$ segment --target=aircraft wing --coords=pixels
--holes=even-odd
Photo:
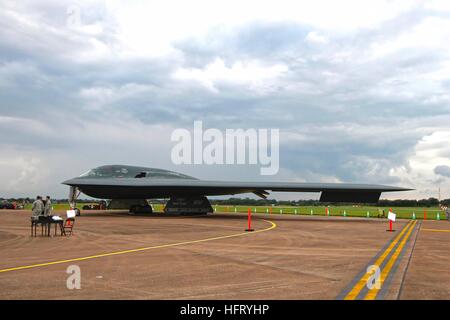
[[[260,182],[220,181],[179,179],[161,179],[111,178],[92,179],[86,178],[75,178],[62,183],[77,188],[84,193],[95,198],[112,199],[137,199],[166,198],[173,196],[194,196],[231,195],[245,193],[253,193],[265,199],[269,191],[284,192],[321,192],[320,201],[327,202],[345,202],[366,203],[377,202],[382,192],[406,191],[411,189],[390,186],[366,184],[328,183]]]

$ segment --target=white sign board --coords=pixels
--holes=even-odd
[[[396,214],[393,212],[389,212],[388,215],[388,219],[394,222],[395,222],[396,218]]]
[[[73,218],[77,215],[76,214],[75,210],[67,210],[67,218]]]

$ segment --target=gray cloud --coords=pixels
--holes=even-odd
[[[450,21],[448,15],[418,6],[375,27],[342,32],[318,28],[305,23],[256,21],[229,28],[211,27],[206,34],[185,37],[172,42],[173,51],[163,56],[127,55],[120,40],[118,23],[102,4],[83,7],[83,23],[101,28],[97,34],[66,29],[66,3],[46,1],[38,5],[34,2],[2,3],[0,13],[0,146],[10,153],[0,156],[0,177],[12,182],[9,187],[0,186],[0,194],[35,193],[39,185],[65,196],[60,181],[100,164],[124,162],[151,166],[170,167],[204,178],[258,179],[255,168],[191,167],[174,168],[170,163],[170,132],[177,127],[191,128],[194,120],[203,120],[205,127],[226,128],[280,128],[282,135],[280,155],[282,169],[279,175],[268,179],[328,180],[388,183],[417,187],[414,180],[391,173],[399,168],[404,172],[415,171],[417,164],[412,159],[417,152],[417,145],[436,131],[445,131],[450,120],[450,98],[447,93],[450,79],[440,71],[450,60],[448,50],[438,50],[406,36],[429,22],[428,18]],[[263,68],[281,64],[287,69],[266,81],[230,81],[225,78],[212,79],[215,91],[196,79],[180,79],[174,76],[178,70],[194,70],[196,74],[207,75],[208,66],[219,58],[230,71],[239,62],[245,67],[254,62]],[[450,154],[442,141],[438,152],[443,158]],[[425,174],[445,175],[441,165]],[[27,176],[35,182],[36,188],[27,184]],[[438,31],[431,22],[431,32]],[[81,156],[67,157],[68,152]]]
[[[434,170],[434,173],[441,176],[446,177],[450,177],[450,167],[445,165],[439,165],[441,166],[436,166]]]

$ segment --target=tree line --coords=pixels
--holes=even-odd
[[[282,200],[278,201],[274,199],[262,199],[240,198],[231,198],[227,199],[218,199],[210,200],[211,204],[215,205],[252,206],[270,206],[274,205],[279,206],[313,206],[336,205],[354,205],[354,203],[326,203],[315,200],[291,200],[293,201]],[[394,200],[382,199],[377,202],[379,203],[371,203],[369,204],[361,203],[361,205],[391,207],[436,207],[440,205],[450,206],[450,199],[446,199],[441,201],[435,198],[429,198],[427,199],[414,200],[406,199],[398,199]]]

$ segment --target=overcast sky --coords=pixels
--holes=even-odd
[[[418,190],[391,196],[406,198],[437,197],[439,184],[443,198],[450,195],[450,1],[360,1],[193,1],[2,1],[0,6],[0,197],[50,195],[66,198],[68,191],[60,182],[103,164],[130,164],[171,169],[205,179],[302,181],[311,182],[365,182],[411,187]],[[205,128],[280,128],[280,171],[276,176],[259,176],[259,166],[175,165],[170,160],[170,136],[175,128],[192,129],[194,120],[202,120]],[[299,198],[298,194],[278,198]]]

